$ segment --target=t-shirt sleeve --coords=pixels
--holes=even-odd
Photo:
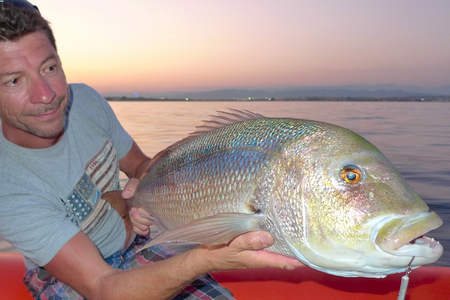
[[[14,246],[26,257],[36,264],[40,266],[46,265],[56,254],[79,230],[70,220],[65,211],[63,205],[56,207],[55,204],[41,196],[34,195],[26,193],[10,193],[8,196],[0,195],[0,204],[2,207],[0,210],[0,235],[8,241]]]

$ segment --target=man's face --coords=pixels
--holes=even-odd
[[[45,33],[39,31],[25,35],[17,41],[0,41],[0,114],[4,136],[9,140],[19,145],[32,148],[40,148],[47,147],[55,143],[63,132],[65,120],[65,110],[68,100],[68,88],[62,66],[56,51],[50,43]]]

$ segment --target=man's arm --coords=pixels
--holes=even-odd
[[[301,266],[300,262],[295,259],[284,257],[280,255],[260,250],[269,246],[273,243],[272,237],[267,232],[253,232],[242,235],[233,240],[230,244],[218,247],[199,247],[167,259],[145,265],[126,271],[114,269],[103,260],[95,246],[85,234],[80,232],[67,243],[45,267],[54,276],[72,287],[88,299],[100,299],[104,300],[115,299],[168,299],[174,296],[197,277],[206,273],[217,270],[265,267],[273,267],[287,269],[291,269]]]

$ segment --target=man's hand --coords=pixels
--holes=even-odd
[[[207,272],[222,270],[254,268],[263,268],[268,267],[286,269],[294,269],[303,265],[299,260],[268,251],[262,250],[273,244],[273,237],[267,232],[261,231],[243,234],[237,237],[226,246],[218,246],[214,247],[202,246],[196,249],[197,253],[201,258],[197,260],[207,260],[210,269],[204,270]],[[195,249],[192,254],[195,255]]]
[[[129,212],[130,219],[132,224],[132,228],[134,232],[140,235],[147,236],[150,232],[150,227],[152,223],[150,219],[149,218],[150,216],[145,209],[132,207]]]
[[[149,219],[150,215],[145,209],[141,208],[132,207],[129,211],[129,215],[133,231],[137,234],[147,236],[150,232],[149,228],[152,223]],[[122,192],[122,197],[126,200],[131,199],[134,195],[139,184],[140,180],[136,178],[131,178],[127,183],[124,188]]]
[[[134,197],[134,195],[140,182],[141,181],[137,178],[130,178],[126,184],[122,192],[122,197],[127,200],[128,200]]]

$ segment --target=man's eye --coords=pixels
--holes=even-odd
[[[19,82],[19,78],[18,77],[16,78],[9,79],[8,81],[5,82],[6,87],[7,86],[14,86],[18,84]]]
[[[46,70],[44,71],[48,73],[50,72],[54,72],[57,68],[56,63],[55,65],[51,65],[47,67],[43,70]]]

